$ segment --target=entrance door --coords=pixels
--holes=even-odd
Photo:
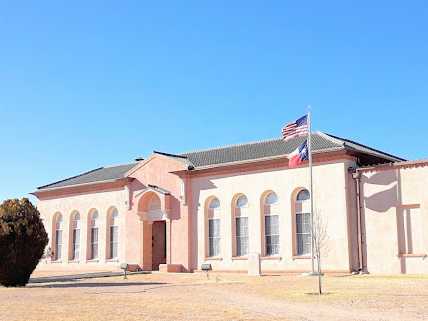
[[[152,270],[159,270],[159,264],[166,264],[166,221],[154,221],[152,225]]]

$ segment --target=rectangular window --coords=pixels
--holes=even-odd
[[[278,255],[279,253],[279,216],[277,215],[269,215],[265,216],[265,239],[266,255],[270,256],[273,255]]]
[[[306,255],[311,254],[311,230],[310,213],[296,213],[296,233],[297,251],[297,255]]]
[[[248,254],[248,217],[239,217],[237,218],[236,219],[236,255],[239,256],[244,256]]]
[[[113,259],[117,258],[118,254],[118,226],[111,226],[110,229],[110,258]]]
[[[72,238],[73,236],[73,242],[72,246],[73,246],[72,250],[73,250],[72,256],[72,260],[78,260],[79,258],[80,252],[79,254],[80,246],[80,230],[78,229],[73,229],[73,233]]]
[[[208,233],[209,251],[208,255],[211,257],[219,256],[220,254],[220,219],[209,219],[208,222]]]
[[[94,259],[98,258],[98,228],[91,228],[91,239],[90,237],[91,245],[91,254],[90,259]]]
[[[55,236],[56,238],[56,244],[54,256],[55,260],[60,260],[62,256],[62,230],[56,230]]]

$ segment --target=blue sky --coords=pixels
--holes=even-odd
[[[153,149],[176,152],[277,137],[283,124],[303,114],[308,103],[312,105],[315,129],[350,138],[409,159],[428,158],[426,119],[428,115],[428,7],[425,1],[375,1],[210,1],[158,1],[154,3],[142,1],[76,1],[65,3],[58,1],[0,1],[0,151],[0,199],[25,196],[38,186],[103,165],[123,163],[150,154]]]

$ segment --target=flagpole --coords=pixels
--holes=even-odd
[[[311,134],[312,128],[311,121],[312,123],[311,116],[311,108],[312,107],[308,106],[308,145],[309,163],[310,185],[310,207],[311,229],[311,262],[312,274],[315,274],[314,255],[314,228],[313,224],[314,224],[313,210],[314,206],[313,195],[313,182],[312,159],[312,153]]]

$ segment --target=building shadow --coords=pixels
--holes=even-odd
[[[367,253],[367,248],[365,228],[365,208],[369,209],[379,214],[387,213],[391,208],[395,208],[396,233],[397,237],[397,254],[400,260],[400,270],[403,275],[407,271],[405,258],[401,254],[406,253],[407,250],[406,245],[412,248],[412,235],[410,218],[410,214],[406,215],[407,211],[406,206],[402,204],[401,178],[399,169],[393,170],[381,171],[370,176],[364,176],[364,184],[362,184],[362,195],[364,195],[364,215],[362,215],[363,227],[364,233],[363,237],[364,241],[365,253]],[[367,197],[365,191],[366,184],[373,185],[383,186],[386,188],[379,188],[379,191]],[[407,225],[405,222],[407,219]]]
[[[77,283],[53,283],[41,285],[32,284],[25,287],[28,288],[88,288],[109,287],[118,287],[139,286],[162,285],[169,284],[164,282],[122,282],[118,283],[100,282],[81,282]]]
[[[386,172],[382,171],[369,176],[364,175],[364,185],[367,184],[372,185],[385,186],[385,188],[379,188],[379,191],[367,197],[364,192],[364,199],[365,207],[371,210],[376,212],[383,213],[387,211],[393,207],[397,207],[399,202],[398,195],[398,176],[396,171],[388,171]]]

